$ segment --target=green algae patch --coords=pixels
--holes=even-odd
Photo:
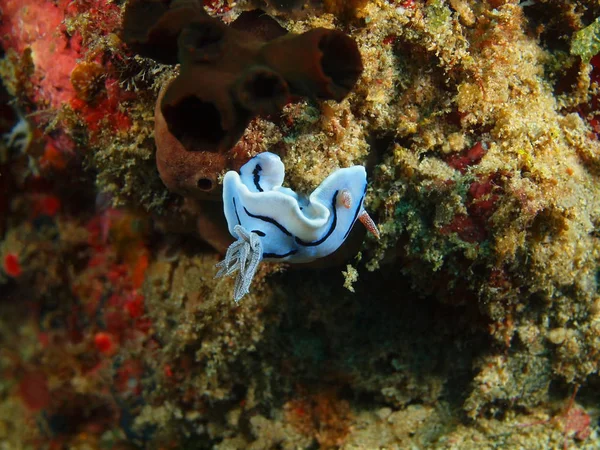
[[[585,61],[588,62],[592,57],[600,52],[600,18],[597,18],[593,23],[575,33],[571,45],[571,54],[579,56]]]
[[[448,7],[441,1],[434,1],[427,7],[426,12],[429,24],[432,30],[436,31],[444,27],[449,26],[452,13]]]

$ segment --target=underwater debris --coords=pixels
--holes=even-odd
[[[254,157],[240,169],[240,174],[230,170],[223,179],[223,198],[225,215],[231,235],[237,239],[228,250],[224,261],[219,264],[220,269],[216,276],[230,275],[238,271],[233,300],[238,301],[248,292],[251,281],[261,260],[279,262],[303,263],[327,256],[336,251],[347,238],[356,220],[360,220],[375,236],[379,235],[376,226],[363,207],[367,185],[365,168],[361,166],[340,169],[329,175],[309,197],[300,196],[289,188],[282,187],[285,167],[277,155],[265,151]]]

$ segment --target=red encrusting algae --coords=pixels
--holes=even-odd
[[[109,355],[114,353],[116,347],[112,337],[109,333],[102,332],[98,332],[94,337],[94,343],[99,352]]]
[[[3,267],[6,274],[11,277],[15,278],[19,277],[22,273],[22,268],[19,259],[18,255],[14,253],[8,253],[4,258],[4,263]]]
[[[478,164],[485,154],[487,150],[487,145],[481,142],[477,142],[477,143],[465,151],[458,154],[454,154],[449,157],[446,161],[448,165],[458,170],[462,173],[465,173],[468,167],[474,165]]]

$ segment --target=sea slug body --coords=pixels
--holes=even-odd
[[[284,176],[284,166],[279,157],[273,153],[265,152],[256,156],[242,167],[239,174],[234,171],[228,171],[223,180],[223,198],[225,215],[231,235],[238,240],[228,249],[224,262],[219,263],[220,270],[217,276],[232,274],[238,270],[234,295],[236,302],[246,293],[260,260],[296,263],[309,262],[328,255],[337,250],[348,236],[356,220],[360,219],[376,235],[376,228],[363,208],[367,185],[366,172],[363,166],[355,166],[336,170],[326,178],[316,190],[308,197],[300,195],[288,188],[282,187]]]

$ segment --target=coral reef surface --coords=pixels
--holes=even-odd
[[[0,441],[5,448],[389,449],[598,448],[600,333],[600,4],[587,0],[237,0],[0,0],[0,389]],[[180,138],[200,130],[219,142],[225,128],[205,106],[176,115],[180,96],[163,97],[175,81],[185,95],[202,93],[234,115],[226,165],[206,168],[211,177],[192,180],[198,190],[218,190],[225,171],[266,150],[278,154],[285,165],[287,186],[299,193],[311,192],[335,169],[364,164],[369,182],[364,206],[379,224],[380,240],[355,230],[342,251],[305,268],[261,263],[249,294],[238,304],[232,301],[233,279],[215,277],[217,264],[230,242],[219,198],[199,199],[170,185],[156,161],[161,129]],[[224,58],[217,76],[199,63],[219,51],[223,35],[254,50],[240,53],[252,67]],[[318,81],[297,76],[299,68],[319,68],[345,90],[322,95]],[[148,33],[166,10],[191,7],[209,27],[188,26],[191,14],[161,22],[160,32]],[[150,55],[143,44],[149,37],[165,44]]]

